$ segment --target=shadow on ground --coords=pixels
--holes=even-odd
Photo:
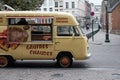
[[[17,62],[13,63],[13,65],[6,68],[60,68],[56,65],[56,61],[15,61]],[[69,68],[89,68],[89,66],[87,62],[78,61],[74,61],[76,62],[73,62],[73,65]]]

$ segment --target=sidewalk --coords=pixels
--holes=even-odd
[[[105,42],[105,37],[106,33],[101,30],[99,32],[93,36],[94,40],[93,42],[92,38],[89,39],[89,43],[103,44],[112,45],[120,45],[120,35],[113,34],[109,34],[109,38],[110,42],[108,43]]]
[[[93,27],[94,35],[92,38],[92,29],[91,25],[89,30],[84,29],[86,28],[81,28],[84,33],[88,38],[89,39],[89,43],[94,43],[100,45],[100,44],[111,45],[120,45],[120,35],[113,34],[109,33],[109,38],[110,42],[108,43],[105,42],[105,36],[106,38],[105,34],[106,36],[106,32],[103,31],[98,29],[98,24],[94,24]]]

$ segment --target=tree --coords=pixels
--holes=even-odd
[[[6,4],[12,7],[16,10],[34,10],[39,6],[41,6],[44,0],[0,0],[1,3]]]

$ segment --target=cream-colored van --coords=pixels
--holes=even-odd
[[[88,52],[87,48],[88,46],[88,41],[86,37],[87,36],[83,36],[77,22],[73,16],[71,14],[58,12],[49,12],[29,11],[7,11],[5,12],[1,11],[0,14],[0,67],[5,67],[13,63],[14,61],[19,60],[57,60],[57,64],[61,67],[69,67],[72,65],[73,61],[73,59],[76,60],[82,60],[86,59],[91,56],[90,55]]]

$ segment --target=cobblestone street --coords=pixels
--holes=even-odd
[[[73,68],[65,69],[61,68],[55,69],[51,68],[53,69],[49,68],[4,68],[6,69],[1,69],[0,72],[0,79],[3,80],[120,80],[120,70],[116,69],[117,70],[111,69],[96,69],[94,68],[95,69],[90,68],[92,69]]]

